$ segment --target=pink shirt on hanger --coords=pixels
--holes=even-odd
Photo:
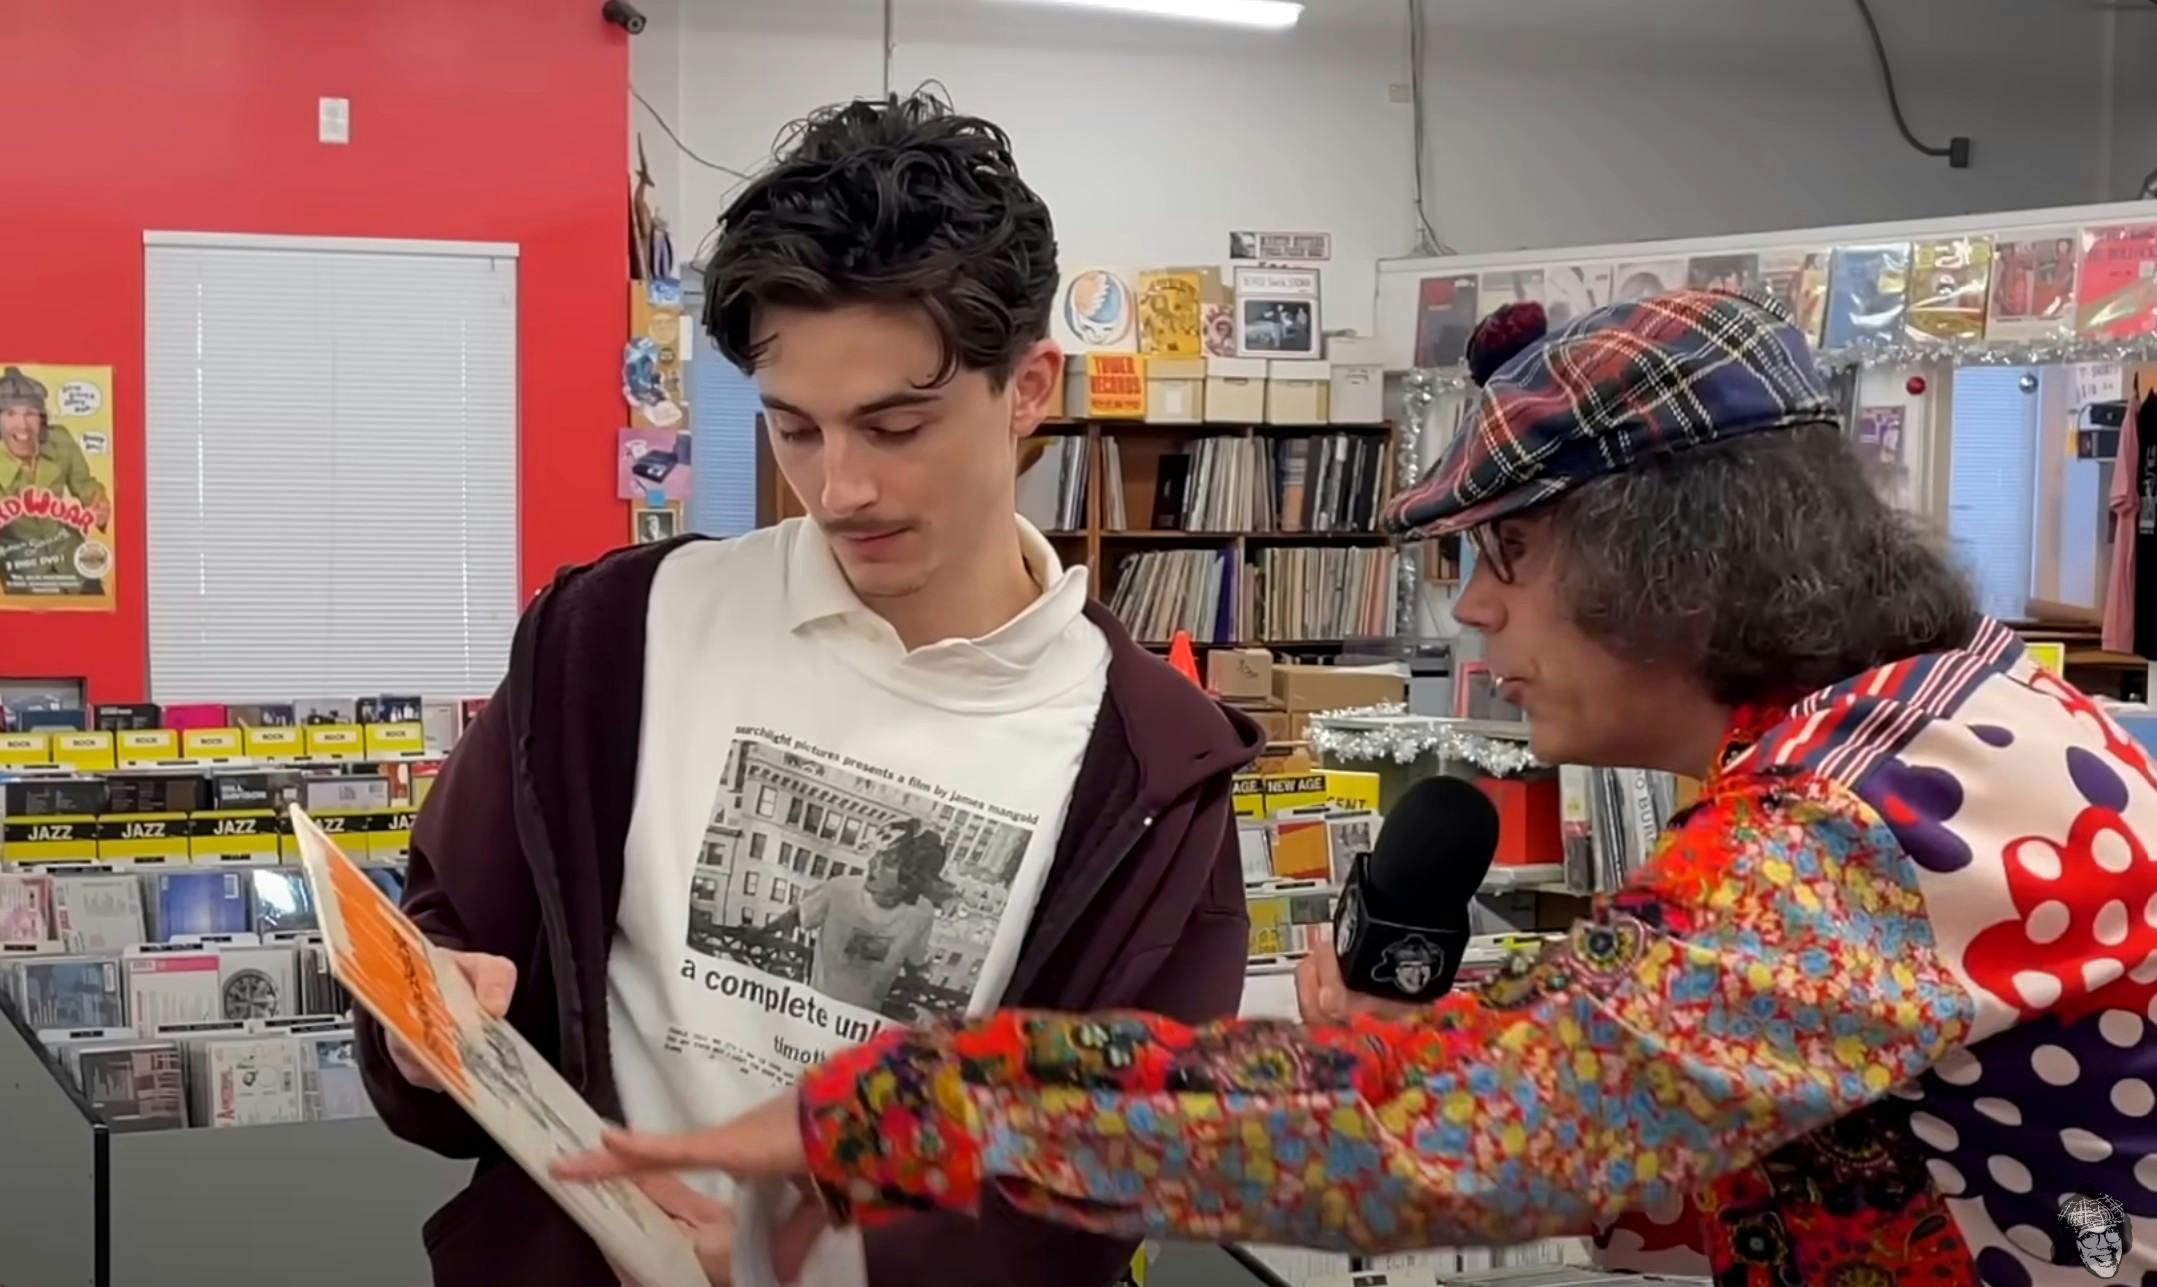
[[[2126,415],[2120,436],[2108,504],[2113,519],[2111,564],[2103,615],[2101,646],[2108,652],[2132,654],[2136,651],[2135,626],[2136,547],[2140,498],[2139,480],[2141,452],[2135,414]]]

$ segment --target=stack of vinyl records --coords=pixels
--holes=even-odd
[[[1566,884],[1573,889],[1608,892],[1617,890],[1647,860],[1676,809],[1677,780],[1673,775],[1637,769],[1602,769],[1568,766],[1561,768],[1561,817],[1565,854]]]
[[[1358,636],[1386,636],[1395,633],[1398,615],[1397,552],[1389,548],[1352,547],[1289,547],[1262,549],[1250,567],[1252,637],[1274,640],[1327,640]]]
[[[1058,435],[1044,440],[1044,449],[1038,459],[1019,476],[1017,487],[1017,507],[1020,514],[1042,531],[1063,532],[1083,529],[1087,524],[1088,439],[1081,435]]]
[[[1378,508],[1388,443],[1367,435],[1335,434],[1326,436],[1263,442],[1274,481],[1277,520],[1267,525],[1281,531],[1329,533],[1373,531]]]
[[[1117,582],[1108,606],[1136,639],[1148,642],[1166,642],[1181,628],[1199,642],[1232,642],[1239,624],[1239,564],[1231,550],[1183,550],[1152,552],[1127,556],[1118,565]]]

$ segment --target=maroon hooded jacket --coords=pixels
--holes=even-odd
[[[508,1018],[606,1118],[623,1118],[610,1058],[605,978],[623,880],[624,844],[632,810],[644,685],[646,607],[656,567],[679,542],[628,549],[560,574],[521,619],[505,683],[458,744],[415,824],[405,909],[438,944],[507,957],[520,971]],[[1142,1009],[1195,1024],[1233,1013],[1240,999],[1249,933],[1231,805],[1231,777],[1262,749],[1259,731],[1132,642],[1113,617],[1092,603],[1086,613],[1110,644],[1106,694],[1079,769],[1053,864],[1003,1001],[1009,1007],[1067,1010]],[[381,1028],[362,1016],[359,1042],[366,1085],[387,1126],[399,1136],[449,1156],[479,1159],[472,1182],[427,1222],[423,1235],[439,1286],[612,1287],[617,1281],[587,1237],[443,1094],[411,1088],[390,1062]],[[1043,1287],[1101,1287],[1117,1278],[1136,1244],[1082,1234],[993,1206],[979,1221],[931,1214],[867,1235],[872,1287],[1002,1287],[1017,1267]]]

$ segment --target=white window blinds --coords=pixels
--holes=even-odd
[[[691,292],[686,301],[685,325],[695,332],[688,374],[695,452],[691,529],[710,536],[727,537],[742,535],[757,526],[757,418],[763,407],[755,384],[718,353],[701,323],[703,295]]]
[[[241,701],[372,693],[487,694],[504,674],[516,613],[516,264],[514,247],[150,234],[146,239],[146,355],[145,404],[150,686],[157,701]]]
[[[2032,371],[2019,367],[1977,366],[1958,368],[1954,375],[1950,453],[1948,528],[1951,546],[1977,591],[1981,611],[2007,620],[2025,617],[2032,587],[2033,557],[2033,514],[2037,467],[2037,412],[2041,398],[2022,390],[2019,382]]]

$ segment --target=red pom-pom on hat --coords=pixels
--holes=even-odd
[[[1539,302],[1525,301],[1504,306],[1481,322],[1472,333],[1467,346],[1466,358],[1471,378],[1476,385],[1483,386],[1503,365],[1548,334],[1548,319],[1544,307]]]

